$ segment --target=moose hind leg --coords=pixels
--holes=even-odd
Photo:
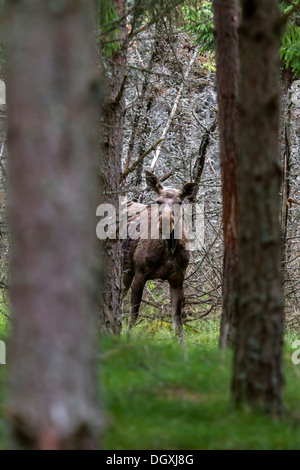
[[[131,293],[131,313],[130,318],[129,329],[131,330],[136,323],[138,317],[140,305],[142,299],[143,291],[145,285],[145,281],[143,277],[135,277],[133,281]]]
[[[169,281],[170,287],[171,307],[172,321],[174,334],[176,339],[182,341],[184,337],[182,317],[183,293],[183,282],[173,281]]]

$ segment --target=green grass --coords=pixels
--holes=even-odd
[[[121,338],[103,338],[100,345],[99,362],[100,390],[99,400],[106,415],[106,428],[101,439],[101,447],[108,450],[139,449],[191,450],[198,449],[300,449],[300,367],[291,363],[291,343],[300,337],[296,333],[288,332],[286,336],[285,359],[285,374],[286,378],[285,395],[286,412],[282,419],[275,419],[262,414],[234,409],[230,401],[230,389],[232,356],[231,352],[222,353],[217,349],[218,335],[218,319],[212,319],[186,327],[187,343],[184,349],[173,340],[169,323],[143,322],[136,327],[132,338],[128,340],[124,334]],[[5,438],[8,432],[8,426],[0,415],[0,449],[5,447]],[[3,384],[3,365],[0,369],[0,384]],[[3,391],[1,386],[0,391],[0,402],[3,403]]]
[[[185,327],[185,336],[187,344],[190,345],[195,344],[204,348],[215,348],[218,346],[220,319],[217,317],[212,316],[207,319],[198,321],[196,320],[188,323]],[[151,340],[164,341],[169,340],[173,342],[173,332],[171,323],[168,323],[160,320],[148,321],[143,320],[134,327],[132,334],[133,338],[137,339],[142,337],[147,340]],[[125,328],[124,334],[126,334],[126,330]]]
[[[288,335],[285,351],[285,369],[286,377],[285,398],[286,410],[284,418],[279,420],[261,414],[243,410],[235,410],[230,401],[230,388],[232,355],[229,351],[225,354],[217,349],[218,334],[216,321],[212,319],[199,327],[200,333],[187,332],[187,344],[185,351],[170,338],[169,326],[161,325],[164,332],[159,332],[156,327],[148,325],[152,337],[156,335],[156,339],[149,340],[149,330],[146,337],[147,326],[139,325],[132,340],[107,338],[101,342],[101,362],[102,400],[107,413],[107,428],[103,438],[103,448],[117,450],[130,449],[300,449],[300,366],[292,365],[290,340],[296,340],[296,334]]]

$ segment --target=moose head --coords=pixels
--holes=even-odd
[[[148,187],[155,191],[157,195],[156,203],[158,204],[159,208],[158,229],[163,235],[168,236],[173,232],[176,224],[182,218],[178,217],[180,207],[184,199],[191,201],[196,197],[199,188],[197,183],[185,183],[181,190],[177,190],[169,187],[164,187],[157,177],[152,173],[146,170],[146,180]]]

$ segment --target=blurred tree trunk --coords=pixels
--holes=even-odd
[[[234,361],[232,388],[235,404],[249,404],[266,412],[277,414],[282,411],[283,382],[282,359],[283,333],[282,283],[281,262],[281,244],[279,216],[279,196],[281,173],[279,161],[279,59],[280,27],[278,1],[272,0],[262,0],[258,1],[244,0],[242,4],[242,20],[240,28],[240,59],[241,71],[239,125],[239,160],[238,183],[239,211],[238,244],[238,254],[239,304],[236,347]]]
[[[101,174],[103,196],[102,201],[114,206],[118,215],[120,190],[121,162],[123,147],[123,132],[125,112],[125,99],[126,63],[126,44],[124,40],[126,32],[126,23],[123,19],[119,26],[121,34],[119,41],[119,48],[112,51],[112,56],[105,56],[105,52],[100,53],[105,64],[100,65],[101,70],[105,71],[107,88],[106,99],[104,104],[101,128],[104,137],[103,158]],[[118,237],[114,239],[107,239],[101,243],[104,259],[104,284],[101,302],[100,325],[101,331],[120,335],[122,325],[120,320],[122,305],[122,256],[121,243]],[[124,16],[124,0],[119,0],[114,3],[120,18]]]
[[[218,117],[220,141],[220,154],[222,181],[223,225],[223,241],[224,245],[223,264],[223,302],[219,343],[222,348],[232,339],[236,325],[237,309],[237,213],[238,209],[237,192],[237,156],[238,152],[237,145],[237,103],[239,79],[239,53],[237,31],[239,15],[239,7],[238,0],[213,0],[214,16],[217,77],[218,107]]]
[[[10,166],[10,196],[12,235],[12,305],[14,321],[10,352],[10,380],[7,409],[12,422],[16,446],[28,449],[84,449],[97,448],[99,422],[96,367],[97,349],[97,297],[94,279],[96,264],[95,249],[96,165],[98,141],[97,120],[97,101],[93,93],[96,83],[93,0],[68,0],[60,2],[28,0],[8,3],[5,17],[7,57],[7,94]]]

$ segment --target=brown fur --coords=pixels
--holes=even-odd
[[[174,239],[174,220],[172,212],[172,204],[180,204],[185,197],[194,198],[198,190],[198,185],[194,183],[187,183],[181,191],[170,188],[164,188],[160,182],[153,174],[146,172],[148,185],[157,193],[157,204],[163,204],[163,210],[158,220],[160,232],[162,228],[162,221],[165,217],[169,223],[170,229],[169,238],[165,239],[159,232],[159,239],[150,239],[151,210],[145,206],[132,204],[128,208],[134,211],[138,210],[145,215],[140,225],[140,237],[137,241],[129,238],[123,241],[124,264],[124,297],[132,284],[130,328],[134,326],[137,320],[144,287],[147,281],[157,279],[168,280],[170,287],[172,319],[175,337],[183,338],[182,317],[183,283],[190,256],[186,246],[187,241],[182,223],[180,239]],[[128,224],[136,221],[136,215],[129,219]]]

